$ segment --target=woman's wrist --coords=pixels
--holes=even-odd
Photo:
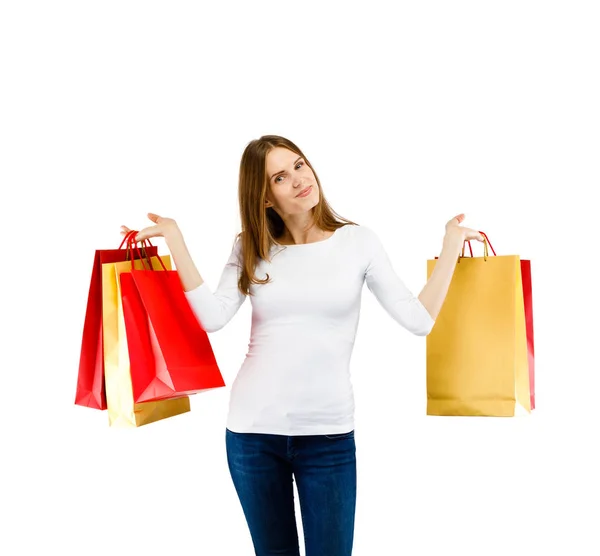
[[[177,225],[172,225],[162,234],[168,247],[169,243],[180,242],[183,236],[180,230]]]
[[[446,232],[443,241],[442,252],[449,252],[453,256],[459,257],[458,256],[462,249],[464,242],[462,238],[462,234],[456,233],[454,230]]]

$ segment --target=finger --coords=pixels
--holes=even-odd
[[[160,216],[154,213],[149,213],[147,214],[149,219],[156,223],[158,223],[161,218]]]
[[[158,226],[151,226],[146,228],[145,228],[138,232],[135,238],[135,242],[139,241],[160,235],[159,228]]]
[[[447,225],[455,224],[459,224],[464,220],[465,216],[463,213],[457,215],[448,221]]]
[[[126,232],[124,232],[122,231],[121,233],[128,242],[133,241],[134,241],[134,238],[137,232],[134,230],[130,230]]]
[[[469,229],[469,231],[468,235],[470,239],[474,239],[478,241],[483,242],[484,240],[484,236],[479,232],[475,230]]]
[[[484,241],[484,237],[483,236],[479,231],[475,230],[470,230],[470,232],[475,240],[482,242]]]

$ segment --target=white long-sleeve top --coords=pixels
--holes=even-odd
[[[266,284],[251,284],[252,321],[248,351],[232,385],[226,426],[232,431],[289,435],[310,435],[343,433],[354,429],[354,397],[349,368],[359,317],[362,290],[365,282],[387,313],[402,326],[416,335],[426,336],[433,327],[434,321],[419,299],[410,292],[394,270],[381,242],[375,232],[366,226],[347,224],[323,241],[305,244],[272,246],[271,262],[261,260],[255,269],[257,277],[263,279],[269,274],[271,281]],[[206,282],[185,294],[203,329],[208,333],[219,330],[232,319],[247,297],[236,288],[241,266],[241,242],[237,240],[222,273],[217,289],[214,293]]]

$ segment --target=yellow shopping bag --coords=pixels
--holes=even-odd
[[[427,367],[427,415],[482,416],[510,416],[531,411],[528,359],[525,314],[520,258],[516,255],[488,256],[488,238],[484,235],[484,257],[464,257],[464,247],[458,260],[446,298],[432,330],[426,338]],[[437,260],[427,260],[427,277],[431,276]]]
[[[190,403],[188,395],[170,399],[150,402],[134,403],[126,332],[121,297],[119,275],[124,272],[131,272],[132,261],[123,262],[102,264],[102,296],[103,344],[105,363],[105,383],[107,406],[110,426],[123,427],[137,427],[190,411]],[[149,260],[155,270],[162,270],[158,257],[151,257]],[[169,255],[160,257],[166,268],[171,271],[171,260]],[[136,260],[132,262],[136,269],[144,269],[142,260]],[[148,266],[148,259],[144,262]]]

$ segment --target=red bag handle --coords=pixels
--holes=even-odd
[[[147,261],[150,268],[146,268],[145,261],[139,249],[135,240],[135,236],[137,235],[138,231],[133,231],[126,236],[126,238],[128,241],[128,248],[135,249],[140,259],[145,270],[153,270],[152,266],[148,257]],[[145,253],[146,243],[148,243],[148,246],[153,247],[149,240],[146,239],[142,240],[141,239],[142,247]],[[156,255],[163,269],[163,270],[167,271],[167,269],[158,253]],[[134,268],[133,256],[131,261],[131,265],[132,271]]]
[[[130,260],[130,252],[132,243],[132,239],[136,236],[138,232],[136,230],[132,230],[127,233],[123,239],[118,249],[122,249],[123,243],[127,242],[125,258],[125,262],[126,261]],[[131,258],[133,262],[133,255],[132,253]],[[145,255],[145,245],[143,248]],[[141,254],[140,257],[141,259]]]
[[[484,237],[484,260],[486,260],[488,255],[487,246],[489,245],[494,255],[497,256],[495,251],[486,233],[479,230],[479,231]],[[458,262],[460,262],[460,258],[464,258],[465,248],[465,243],[467,243],[469,248],[471,259],[473,255],[472,247],[470,241],[472,240],[465,240],[463,243],[462,252],[459,257]],[[434,259],[438,259],[437,255]]]
[[[484,261],[487,261],[488,253],[488,244],[493,253],[496,257],[496,253],[491,244],[487,235],[483,231],[478,231],[483,235],[484,239]],[[471,254],[471,259],[473,256],[473,252],[472,252],[470,240],[466,240],[465,242],[468,243]],[[463,244],[462,253],[459,257],[458,261],[460,264],[460,259],[464,257],[464,242]]]
[[[463,242],[462,253],[463,258],[464,256],[464,251],[465,243],[467,243],[469,248],[471,258],[472,256],[473,258],[473,253],[470,241],[466,240]]]
[[[482,231],[478,231],[484,236],[485,243],[486,241],[487,243],[491,249],[495,257],[497,255],[487,235],[487,234]],[[466,240],[466,241],[469,245],[469,249],[471,254],[471,257],[473,257],[473,252],[472,252],[470,240]],[[463,249],[462,256],[464,256],[464,246],[463,244]]]
[[[118,249],[122,249],[123,246],[128,239],[130,235],[135,234],[137,234],[137,231],[133,230],[130,230],[123,238],[122,242],[121,243],[118,248]]]
[[[125,259],[126,261],[130,260],[129,252],[133,243],[134,243],[132,239],[139,233],[135,230],[130,230],[124,237],[119,247],[120,250],[125,242],[127,242]],[[144,243],[143,249],[145,255],[145,249],[146,247]],[[132,265],[133,263],[133,254],[131,257]],[[141,255],[138,250],[141,260],[142,259]],[[143,265],[143,259],[142,262]]]
[[[490,241],[489,240],[488,235],[481,231],[480,232],[484,237],[489,245],[495,257],[496,256],[497,256],[495,251]]]

